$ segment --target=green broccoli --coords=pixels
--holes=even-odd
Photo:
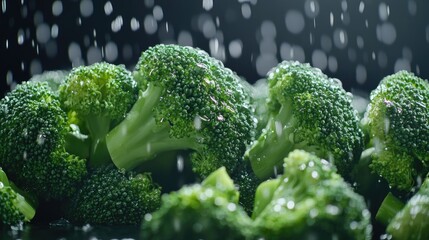
[[[237,203],[239,194],[235,188],[234,183],[228,175],[225,168],[223,166],[208,176],[202,183],[184,187],[178,191],[163,196],[162,201],[161,208],[152,214],[146,215],[142,226],[142,238],[147,239],[204,239],[208,240],[213,239],[253,239],[254,234],[251,220]]]
[[[429,178],[426,178],[417,193],[409,199],[407,203],[405,204],[391,193],[388,194],[381,205],[376,215],[376,219],[385,225],[387,225],[386,232],[396,240],[423,240],[429,238],[429,216]]]
[[[86,160],[69,152],[82,152],[88,151],[85,144],[69,145],[71,151],[66,150],[66,139],[71,135],[77,135],[71,128],[66,114],[60,107],[60,102],[56,94],[52,93],[46,82],[24,82],[16,87],[14,91],[10,92],[0,102],[0,147],[0,164],[11,179],[19,186],[30,193],[46,199],[60,199],[71,195],[76,189],[83,177],[87,174],[86,165]]]
[[[244,160],[234,171],[231,175],[231,177],[238,188],[240,195],[239,199],[239,203],[249,215],[253,212],[255,193],[257,188],[262,181],[255,175],[252,169],[249,161]]]
[[[144,215],[158,209],[161,201],[161,191],[159,187],[153,183],[149,174],[143,173],[126,172],[126,171],[117,169],[114,165],[105,165],[94,169],[91,171],[76,194],[72,198],[71,203],[66,214],[72,222],[109,225],[114,225],[139,224],[142,220]]]
[[[370,213],[367,209],[363,198],[355,192],[351,188],[336,171],[335,166],[324,160],[302,150],[293,150],[284,161],[284,173],[279,178],[265,181],[257,189],[253,214],[254,224],[260,234],[266,239],[310,239],[314,238],[327,239],[371,239],[372,227],[370,223]]]
[[[59,88],[64,82],[66,78],[69,73],[69,71],[59,70],[55,70],[53,71],[46,71],[41,74],[38,74],[33,76],[28,80],[30,81],[43,82],[47,82],[49,87],[53,92],[57,93],[59,89]]]
[[[255,174],[262,179],[272,176],[276,169],[281,169],[282,159],[295,149],[300,149],[315,153],[316,155],[333,161],[341,175],[348,178],[353,166],[359,159],[363,146],[363,134],[359,126],[358,116],[351,104],[351,96],[338,84],[338,80],[330,79],[319,70],[307,64],[286,61],[281,63],[270,72],[267,79],[269,91],[268,105],[269,121],[262,133],[246,153],[246,157],[250,159]]]
[[[370,140],[368,148],[372,148],[372,161],[369,166],[374,172],[378,174],[388,182],[390,186],[403,191],[410,191],[415,185],[415,178],[424,176],[428,173],[429,155],[429,107],[429,86],[428,82],[406,71],[402,71],[386,77],[381,81],[376,89],[371,93],[370,102],[362,122],[364,128],[368,133]]]
[[[131,74],[124,66],[120,65],[119,66],[102,62],[104,63],[96,63],[90,66],[82,66],[73,69],[59,89],[59,93],[63,108],[70,114],[75,114],[76,118],[84,125],[89,134],[91,142],[89,161],[91,166],[99,166],[109,161],[109,155],[105,145],[105,137],[112,127],[123,119],[136,100],[137,98],[137,86]]]
[[[21,194],[21,190],[20,190],[11,182],[9,180],[6,174],[0,166],[0,225],[15,225],[24,222],[28,222],[32,220],[35,215],[35,209],[34,204],[31,199]]]
[[[124,120],[108,134],[106,140],[108,149],[113,161],[118,168],[132,169],[154,158],[157,154],[174,150],[183,150],[187,149],[195,151],[192,157],[192,165],[194,172],[203,178],[221,166],[226,166],[230,172],[236,167],[253,135],[255,122],[252,109],[249,104],[248,97],[240,84],[237,76],[230,70],[224,67],[221,62],[212,58],[205,52],[195,48],[172,45],[157,45],[143,52],[134,72],[134,76],[141,91],[140,97]]]

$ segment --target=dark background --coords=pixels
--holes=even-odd
[[[84,64],[90,64],[102,60],[118,64],[125,64],[131,71],[142,51],[157,43],[175,43],[202,48],[223,61],[226,65],[251,82],[263,77],[270,68],[284,59],[294,59],[310,63],[320,68],[329,76],[341,79],[347,91],[363,90],[367,92],[375,87],[381,78],[402,69],[410,70],[424,78],[429,78],[429,19],[427,15],[429,2],[423,0],[391,1],[299,0],[228,0],[170,1],[138,0],[117,1],[71,0],[67,1],[1,0],[0,23],[1,30],[0,39],[0,77],[1,97],[18,83],[46,70],[67,69]]]

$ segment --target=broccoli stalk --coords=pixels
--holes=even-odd
[[[379,208],[375,217],[375,219],[385,225],[388,225],[398,212],[404,208],[405,204],[391,193],[389,192],[381,204]]]
[[[37,205],[33,203],[31,199],[24,194],[22,194],[22,190],[18,188],[11,182],[9,180],[6,174],[0,166],[0,223],[8,225],[13,225],[17,224],[21,222],[28,222],[32,220],[36,213],[34,205]]]
[[[134,72],[134,76],[141,91],[140,97],[128,114],[126,118],[109,133],[106,138],[107,147],[114,163],[118,168],[131,169],[153,159],[159,154],[174,150],[193,150],[192,159],[192,169],[199,177],[204,178],[212,172],[222,166],[226,166],[229,171],[233,171],[239,163],[248,143],[252,140],[254,128],[254,121],[253,112],[249,104],[248,97],[239,83],[238,77],[234,73],[203,51],[189,47],[185,47],[173,45],[158,45],[143,52]],[[163,165],[162,160],[156,164]]]
[[[268,76],[268,86],[269,90],[268,109],[269,118],[268,123],[257,140],[251,146],[246,153],[246,157],[250,159],[255,174],[262,179],[266,179],[274,174],[275,169],[281,169],[282,159],[295,149],[305,150],[314,153],[318,156],[332,160],[338,169],[341,175],[348,179],[352,168],[358,160],[363,147],[363,134],[359,126],[358,116],[351,104],[351,98],[337,82],[337,80],[330,79],[318,69],[313,68],[309,65],[285,61],[273,69]]]
[[[376,219],[386,225],[387,225],[386,232],[392,236],[396,240],[421,240],[429,238],[429,210],[429,178],[426,178],[419,190],[415,195],[410,198],[406,204],[404,204],[394,196],[392,194],[388,194],[377,212]]]
[[[202,150],[201,144],[198,144],[197,137],[171,138],[170,133],[171,126],[167,123],[156,123],[153,109],[158,105],[163,92],[161,87],[150,85],[143,93],[130,111],[125,119],[107,135],[106,139],[108,144],[108,149],[113,160],[117,167],[121,169],[132,169],[139,166],[145,160],[154,158],[157,154],[174,150],[190,149],[195,150]],[[119,162],[114,160],[120,159]]]

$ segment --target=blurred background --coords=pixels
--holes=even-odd
[[[158,43],[172,43],[197,47],[205,50],[250,82],[254,82],[266,75],[268,70],[283,60],[295,60],[312,64],[331,76],[342,80],[345,90],[368,92],[376,86],[381,78],[402,69],[411,71],[424,78],[429,78],[429,23],[429,2],[422,0],[394,1],[300,0],[214,0],[182,1],[130,0],[126,1],[84,0],[1,0],[0,21],[0,44],[1,68],[0,77],[1,97],[18,83],[46,70],[65,69],[101,61],[125,65],[132,70],[142,51]]]

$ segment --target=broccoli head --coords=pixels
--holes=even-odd
[[[139,224],[143,218],[144,215],[158,209],[161,199],[161,191],[159,187],[153,183],[149,174],[143,173],[128,172],[124,170],[119,170],[113,165],[104,165],[92,170],[84,181],[82,186],[72,198],[70,206],[67,214],[70,220],[77,223],[83,223],[109,225],[114,225]]]
[[[4,172],[0,166],[0,225],[4,224],[7,225],[15,225],[23,222],[27,222],[31,220],[35,215],[35,208],[32,203],[30,199],[26,199],[26,197],[20,194],[20,190],[11,182],[9,180],[5,172]]]
[[[429,169],[429,111],[427,106],[429,105],[429,83],[426,81],[406,71],[401,71],[386,77],[381,81],[376,89],[371,93],[369,105],[362,121],[364,128],[368,133],[370,140],[369,148],[373,148],[372,157],[370,168],[388,182],[390,186],[400,190],[410,191],[415,184],[415,178],[425,176]]]
[[[66,149],[66,140],[72,131],[66,114],[60,107],[60,102],[56,94],[52,93],[46,82],[24,82],[0,101],[0,147],[0,164],[8,175],[15,183],[26,191],[47,199],[57,199],[72,195],[79,183],[86,174],[86,160],[70,153]],[[85,145],[68,146],[76,152],[85,151]]]
[[[302,149],[334,162],[340,174],[348,178],[353,166],[359,159],[363,146],[363,133],[360,128],[357,114],[351,103],[351,96],[341,86],[338,80],[330,79],[318,69],[312,67],[308,64],[286,61],[281,63],[268,74],[268,86],[269,90],[268,107],[269,120],[267,125],[259,137],[245,154],[250,160],[256,175],[262,179],[270,177],[277,169],[281,169],[282,159],[295,149]]]
[[[161,208],[152,214],[149,214],[145,216],[142,228],[142,234],[144,239],[205,239],[209,240],[222,239],[253,239],[253,230],[250,219],[238,204],[238,193],[231,178],[227,174],[226,169],[222,167],[208,176],[202,183],[184,187],[177,191],[163,196],[162,201]]]
[[[195,151],[192,162],[194,171],[203,178],[221,166],[226,166],[230,170],[235,168],[245,150],[248,143],[252,140],[254,125],[253,112],[249,103],[247,94],[241,85],[237,76],[230,70],[224,67],[221,62],[211,57],[205,52],[195,48],[172,45],[157,45],[143,52],[135,68],[134,76],[141,91],[140,97],[124,120],[108,134],[106,139],[109,152],[115,165],[120,168],[131,169],[154,158],[159,153],[175,150],[183,150],[187,149]]]
[[[370,213],[366,207],[363,197],[354,192],[351,188],[336,171],[335,167],[325,160],[302,150],[293,150],[284,161],[284,173],[279,178],[263,182],[257,189],[255,200],[255,206],[252,217],[256,228],[265,239],[309,239],[313,237],[324,239],[371,239],[372,228],[370,222]]]
[[[137,86],[131,74],[124,66],[120,65],[119,66],[102,62],[104,63],[96,63],[90,66],[82,66],[73,69],[66,79],[64,84],[60,86],[59,93],[63,108],[70,114],[74,114],[78,121],[82,123],[89,134],[91,141],[91,145],[89,161],[91,166],[96,166],[104,164],[110,159],[105,144],[105,137],[112,127],[123,119],[136,100],[137,98]]]

